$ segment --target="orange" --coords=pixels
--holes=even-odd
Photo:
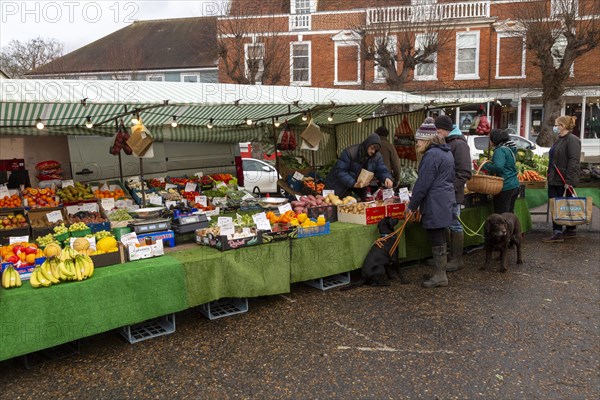
[[[35,260],[36,256],[35,254],[28,254],[30,255],[26,255],[25,260],[26,263],[29,264],[35,264]]]

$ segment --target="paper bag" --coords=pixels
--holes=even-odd
[[[374,173],[364,169],[361,169],[361,171],[357,179],[357,187],[362,188],[363,188],[369,185],[374,176]]]
[[[143,157],[153,143],[153,139],[149,131],[141,124],[138,124],[132,127],[132,132],[130,137],[126,142],[130,147],[133,151],[136,156]]]
[[[308,124],[306,128],[300,136],[305,141],[312,147],[317,147],[323,136],[318,125],[311,119]]]

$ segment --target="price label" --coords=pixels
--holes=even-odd
[[[401,202],[405,203],[410,201],[410,197],[408,192],[408,188],[404,187],[399,189],[399,197]]]
[[[96,203],[84,203],[83,206],[83,210],[89,212],[98,212],[98,204]]]
[[[117,185],[110,185],[109,189],[110,191],[114,191],[118,189],[119,189],[121,188]]]
[[[6,195],[6,197],[10,197],[10,193],[6,185],[0,185],[0,199],[4,198]]]
[[[217,190],[218,188],[227,187],[227,186],[224,182],[220,182],[216,184],[216,185]]]
[[[385,202],[385,200],[394,196],[394,189],[384,189],[383,192],[383,199]]]
[[[166,183],[165,188],[166,190],[171,189],[176,189],[177,187],[177,185],[169,183]]]
[[[253,220],[258,230],[262,230],[271,231],[272,228],[270,222],[267,218],[265,213],[263,212],[252,215]]]
[[[104,210],[109,211],[114,209],[115,207],[115,199],[113,198],[104,198],[102,199],[101,200],[101,205]]]
[[[137,235],[135,232],[131,232],[121,236],[121,241],[125,246],[139,244],[138,240]]]
[[[48,212],[50,213],[46,214],[46,217],[50,223],[55,223],[59,221],[63,221],[63,217],[61,211],[59,210],[55,210],[57,211]]]
[[[74,181],[72,180],[63,180],[62,183],[62,188],[64,188],[70,186],[74,186]]]
[[[301,173],[297,171],[293,173],[293,179],[300,181],[302,181],[304,177],[305,176]]]
[[[27,242],[29,242],[29,237],[28,235],[24,235],[26,236],[9,237],[9,244],[12,245],[16,243]]]
[[[184,191],[187,192],[192,192],[196,191],[197,185],[197,184],[193,182],[189,182],[187,183],[186,183]]]
[[[208,206],[207,205],[207,196],[195,196],[195,203],[200,205],[204,207]]]
[[[223,235],[233,235],[235,232],[235,228],[233,222],[233,218],[231,217],[218,217],[218,225],[220,228],[220,234]]]
[[[100,187],[100,191],[109,191],[111,190],[107,183],[105,183]]]
[[[251,228],[247,227],[243,227],[245,228],[242,228],[242,234],[245,236],[252,236],[253,234]]]
[[[286,204],[279,206],[278,209],[280,214],[283,214],[288,211],[293,211],[290,203],[286,203]]]
[[[334,190],[330,190],[324,189],[322,192],[323,197],[327,197],[330,194],[334,195],[335,193],[335,191]]]
[[[149,196],[148,199],[149,203],[153,205],[163,206],[162,205],[163,200],[161,196]]]
[[[169,209],[172,207],[174,207],[178,204],[177,203],[176,201],[169,201],[171,200],[165,202],[165,204],[166,208]]]

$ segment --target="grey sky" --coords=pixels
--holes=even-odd
[[[206,0],[202,1],[182,0],[142,1],[116,0],[88,1],[66,0],[51,1],[45,0],[0,0],[0,46],[4,47],[13,39],[24,41],[40,36],[44,38],[54,38],[65,45],[65,52],[69,52],[129,25],[136,20],[176,18],[223,14],[227,0]]]

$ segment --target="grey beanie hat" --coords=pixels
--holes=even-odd
[[[430,140],[433,136],[437,134],[437,130],[432,117],[427,117],[417,130],[415,138],[418,140]]]

